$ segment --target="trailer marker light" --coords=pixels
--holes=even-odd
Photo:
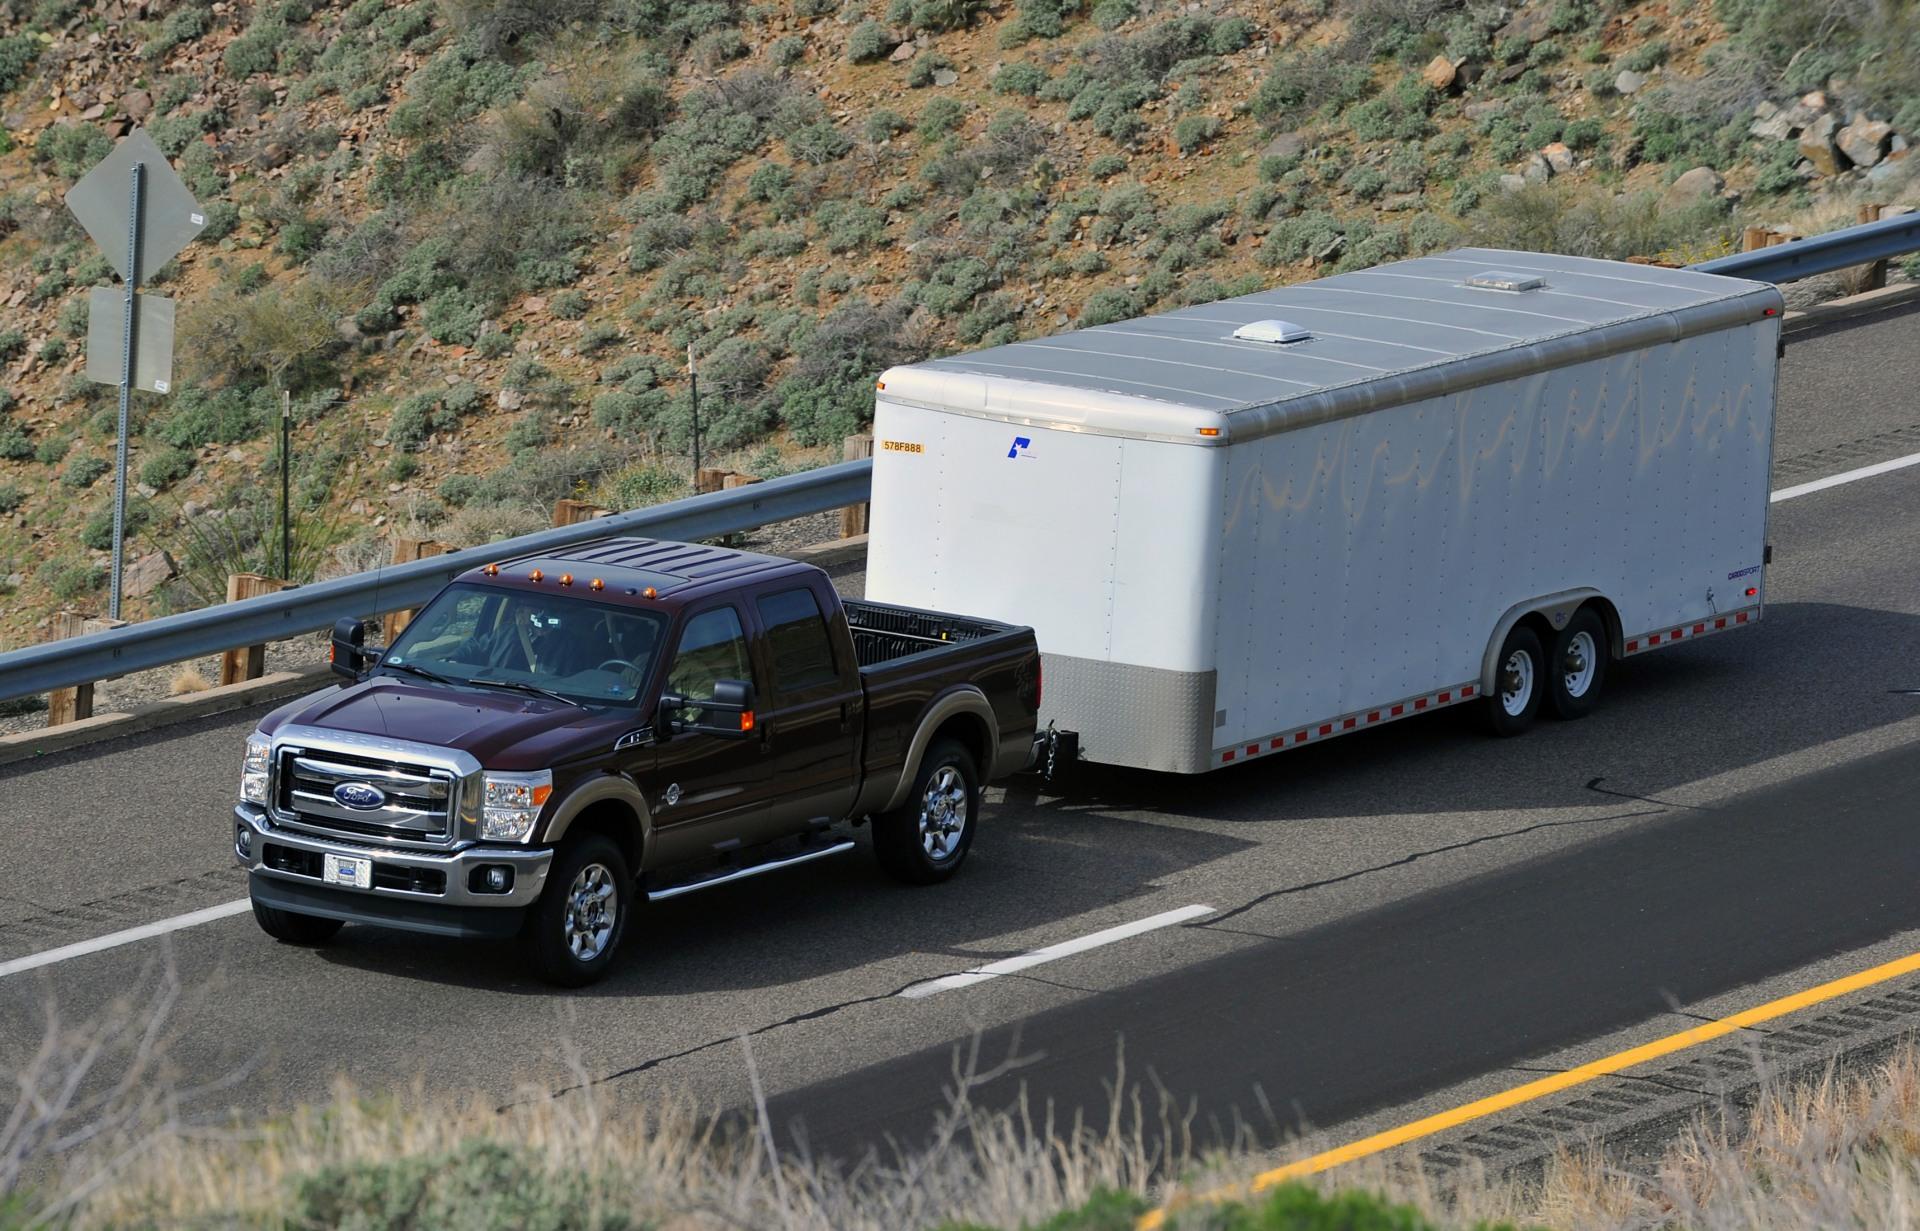
[[[528,575],[529,580],[533,582],[538,583],[544,580],[544,572],[537,568],[530,571]]]
[[[1197,430],[1200,435],[1207,437],[1218,437],[1220,434],[1220,429],[1216,427],[1202,427]]]
[[[1778,313],[1778,309],[1771,307],[1769,307],[1763,310],[1763,317],[1775,317]]]
[[[1750,587],[1746,589],[1745,594],[1748,597],[1753,597],[1757,596],[1757,587]]]

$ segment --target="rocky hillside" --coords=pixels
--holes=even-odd
[[[689,436],[686,348],[699,355],[706,445],[736,469],[767,475],[832,458],[868,413],[872,375],[899,360],[1095,323],[1472,241],[1608,255],[1692,257],[1725,247],[1745,221],[1820,226],[1851,221],[1854,202],[1912,195],[1908,136],[1920,136],[1920,4],[1853,0],[1296,0],[1170,4],[1149,0],[271,0],[0,1],[0,286],[0,645],[39,640],[53,610],[103,608],[115,392],[84,378],[85,287],[109,280],[108,264],[61,207],[61,195],[134,124],[146,126],[208,209],[209,227],[153,288],[180,301],[175,393],[136,399],[133,451],[136,616],[215,600],[229,570],[277,571],[278,406],[292,398],[296,579],[370,565],[396,530],[467,544],[541,525],[553,499],[574,494],[629,507],[685,493]]]

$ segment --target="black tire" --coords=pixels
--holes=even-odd
[[[1538,637],[1529,627],[1517,626],[1507,635],[1495,664],[1494,686],[1486,700],[1485,709],[1492,732],[1503,737],[1522,734],[1534,724],[1542,704],[1542,694],[1546,691],[1544,678],[1545,652]]]
[[[603,834],[584,833],[564,844],[552,862],[543,891],[529,911],[525,939],[533,965],[543,980],[561,987],[581,987],[596,982],[610,970],[637,898],[635,883],[619,847]]]
[[[343,925],[341,920],[301,914],[265,905],[256,898],[252,902],[252,910],[258,924],[265,933],[282,943],[305,946],[322,945],[336,935]]]
[[[1546,704],[1559,719],[1572,720],[1584,717],[1598,705],[1604,687],[1610,656],[1610,641],[1603,621],[1593,609],[1582,607],[1555,637],[1548,658]]]
[[[959,743],[942,739],[928,748],[902,806],[873,819],[874,848],[882,869],[898,880],[912,884],[934,884],[950,878],[965,860],[976,830],[979,804],[979,776],[971,754]],[[964,792],[964,801],[955,798],[955,791]]]

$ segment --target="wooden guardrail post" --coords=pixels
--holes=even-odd
[[[1862,291],[1883,289],[1887,284],[1888,261],[1880,260],[1865,266],[1861,287]],[[1857,215],[1858,223],[1865,224],[1877,221],[1882,217],[1882,206],[1878,204],[1861,204],[1858,208]]]
[[[841,538],[848,538],[867,533],[869,526],[869,504],[862,503],[843,508],[841,512]],[[843,443],[843,460],[852,461],[872,458],[874,453],[874,437],[867,432],[846,437]]]
[[[595,519],[608,514],[607,510],[588,501],[569,498],[563,498],[555,502],[552,515],[552,526],[559,527],[571,525]]]
[[[729,472],[725,468],[704,467],[696,472],[695,481],[696,494],[704,495],[722,490]]]
[[[228,649],[222,653],[219,684],[223,686],[259,678],[264,672],[265,644]],[[227,586],[227,601],[232,602],[278,592],[289,587],[289,583],[280,579],[249,573],[229,574]]]
[[[759,483],[762,481],[759,477],[737,473],[727,473],[724,478],[722,488],[728,490]]]
[[[397,537],[393,539],[392,563],[398,565],[445,554],[453,550],[449,544],[431,540]],[[383,621],[383,644],[390,644],[407,625],[416,613],[417,609],[406,609],[386,614]]]
[[[89,683],[53,690],[49,695],[47,726],[52,727],[91,717],[93,713],[95,684]],[[54,639],[59,640],[82,635],[86,630],[86,618],[76,613],[62,611],[54,617]]]

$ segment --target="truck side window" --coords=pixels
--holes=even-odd
[[[739,616],[732,606],[723,606],[694,615],[685,626],[668,680],[667,689],[696,701],[711,699],[715,682],[724,678],[752,682],[747,642]],[[698,707],[690,706],[684,713],[694,722],[706,721]]]
[[[800,587],[762,596],[757,601],[758,612],[765,627],[773,665],[774,687],[780,692],[793,692],[834,682],[838,679],[827,629],[817,598],[810,588]]]

